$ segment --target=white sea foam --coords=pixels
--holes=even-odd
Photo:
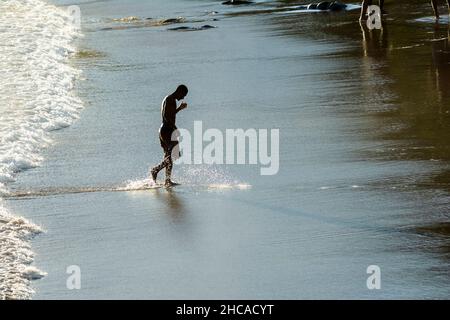
[[[242,190],[251,188],[251,185],[237,179],[218,166],[204,165],[197,165],[193,166],[187,166],[176,175],[177,181],[184,185],[201,187],[205,187],[211,190],[219,190],[240,189]]]
[[[205,165],[188,166],[182,168],[184,169],[177,172],[175,176],[175,182],[180,184],[180,186],[206,188],[210,190],[224,190],[237,189],[241,190],[250,189],[252,185],[240,181],[232,177],[227,173],[219,168],[220,167]],[[154,183],[152,179],[148,178],[144,179],[131,180],[126,182],[123,187],[116,188],[115,191],[131,191],[158,188],[163,186],[164,178],[164,171],[161,171],[159,178],[159,183]]]
[[[0,5],[0,69],[2,73],[0,81],[0,196],[8,193],[7,184],[15,179],[16,174],[23,170],[38,166],[42,160],[41,151],[51,143],[48,132],[70,125],[78,116],[82,103],[73,92],[74,81],[79,75],[79,71],[71,66],[68,61],[70,54],[75,51],[71,44],[78,34],[75,27],[70,22],[70,18],[65,9],[56,7],[41,0],[1,0]],[[30,238],[42,230],[25,219],[11,215],[3,205],[0,198],[0,298],[24,299],[31,297],[32,291],[29,285],[30,280],[40,278],[45,274],[31,264],[34,256],[29,244]]]
[[[29,299],[34,292],[30,286],[30,281],[46,275],[46,274],[35,267],[30,265],[33,261],[34,254],[31,249],[29,241],[37,234],[43,231],[42,229],[23,218],[11,215],[0,203],[0,299]]]
[[[118,191],[129,191],[145,189],[154,187],[155,188],[159,186],[150,179],[144,179],[142,180],[133,180],[127,181],[125,186],[115,189]]]
[[[40,0],[1,0],[0,5],[0,69],[2,73],[0,80],[1,93],[0,98],[0,184],[4,184],[13,180],[17,172],[37,166],[42,160],[39,152],[49,144],[48,131],[62,128],[71,124],[77,117],[83,103],[73,93],[74,79],[79,75],[79,71],[68,64],[69,54],[75,50],[71,44],[77,33],[69,22],[69,17],[64,10],[47,4]]]

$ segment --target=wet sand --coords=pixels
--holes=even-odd
[[[240,8],[223,8],[218,1],[175,1],[171,2],[107,1],[82,5],[85,36],[78,45],[87,53],[72,62],[83,69],[86,80],[79,84],[79,95],[88,104],[77,123],[54,134],[55,145],[46,151],[43,166],[23,173],[11,187],[14,191],[119,186],[130,180],[144,180],[148,167],[161,160],[157,136],[160,100],[177,84],[184,81],[191,89],[188,100],[190,108],[177,119],[180,127],[191,128],[196,119],[211,128],[280,128],[280,174],[260,177],[258,166],[175,166],[175,176],[183,184],[172,190],[163,189],[129,192],[108,192],[57,194],[7,200],[11,210],[33,220],[47,231],[31,242],[36,255],[35,264],[49,275],[34,283],[37,299],[142,298],[194,299],[199,298],[297,299],[394,298],[449,298],[449,197],[450,67],[447,26],[414,20],[432,15],[430,5],[417,0],[405,6],[388,3],[385,29],[370,32],[357,23],[358,12],[330,14],[278,13],[239,14]],[[181,24],[191,26],[210,24],[218,28],[191,32],[168,31],[171,26],[113,22],[129,15],[159,19],[182,16],[197,21]],[[66,269],[70,264],[82,267],[82,290],[66,289]],[[382,290],[366,289],[366,267],[378,264],[382,273]],[[263,9],[293,3],[257,4]],[[211,188],[211,184],[232,186],[228,188]],[[238,184],[249,184],[247,189],[233,188]]]

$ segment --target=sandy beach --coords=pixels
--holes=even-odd
[[[162,1],[113,0],[109,1],[51,1],[58,6],[78,4],[82,11],[82,35],[74,44],[77,52],[69,59],[70,66],[82,72],[74,90],[84,106],[77,120],[69,126],[49,133],[52,143],[41,151],[42,162],[36,167],[19,173],[6,186],[10,194],[2,199],[8,211],[31,221],[44,230],[29,242],[35,258],[32,264],[47,275],[31,283],[34,299],[436,299],[449,298],[450,169],[450,75],[449,26],[444,19],[440,25],[433,24],[429,4],[419,0],[400,5],[388,1],[383,31],[369,30],[358,22],[359,10],[331,13],[290,12],[296,1],[259,1],[250,7],[224,6],[218,1],[187,0]],[[177,116],[177,126],[193,131],[194,121],[202,121],[204,128],[280,129],[279,172],[275,175],[261,176],[259,165],[174,165],[174,179],[182,185],[170,189],[126,190],[127,186],[145,183],[149,169],[163,158],[158,138],[161,100],[183,82],[189,87],[188,108]],[[377,264],[383,273],[381,290],[367,289],[367,267]],[[67,289],[67,266],[81,267],[81,290]],[[170,30],[181,25],[191,29]]]

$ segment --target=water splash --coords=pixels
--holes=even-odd
[[[182,169],[179,174],[178,181],[180,183],[183,185],[196,186],[200,186],[207,187],[211,189],[247,189],[251,187],[251,185],[237,179],[218,166],[206,165],[196,165],[194,166],[187,166]]]

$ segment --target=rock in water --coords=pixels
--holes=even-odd
[[[330,4],[329,9],[331,11],[337,11],[346,10],[344,9],[348,6],[347,5],[342,3],[338,1],[335,1]]]
[[[246,5],[251,4],[254,2],[250,1],[234,0],[231,0],[227,1],[221,3],[224,5]]]
[[[320,2],[319,4],[318,2],[316,9],[321,10],[328,10],[329,7],[331,3],[329,2]]]

